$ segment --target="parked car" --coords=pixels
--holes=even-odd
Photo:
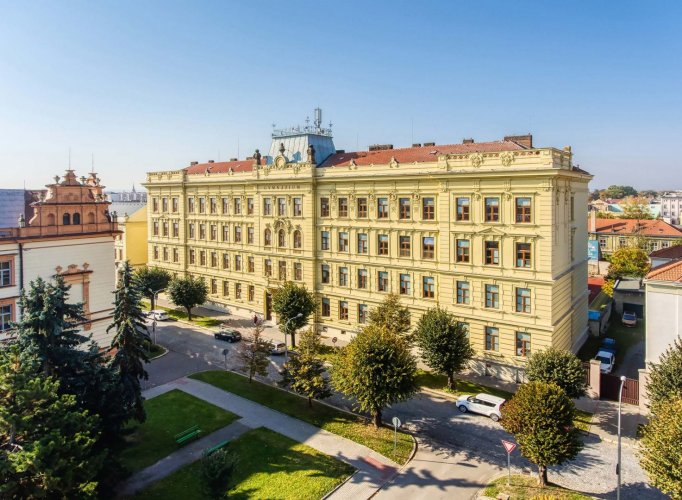
[[[166,311],[162,310],[152,310],[146,315],[150,318],[157,321],[165,321],[170,319],[170,317]]]
[[[630,311],[626,311],[623,313],[622,320],[622,324],[629,327],[636,327],[637,325],[637,317],[636,313]]]
[[[475,395],[463,395],[459,397],[456,404],[458,409],[461,413],[471,412],[481,414],[489,417],[494,421],[498,421],[501,417],[501,407],[505,404],[506,400],[502,398],[483,393]]]
[[[270,353],[275,355],[284,354],[286,351],[286,344],[282,342],[280,342],[274,344],[270,351]]]
[[[219,331],[214,334],[215,339],[227,341],[231,343],[239,341],[242,339],[241,333],[236,330],[228,329],[224,329]]]
[[[600,348],[595,358],[595,359],[600,361],[600,369],[601,373],[607,374],[612,372],[615,362],[615,352],[611,352],[611,350],[607,350],[604,348]]]

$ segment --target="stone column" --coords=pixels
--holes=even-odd
[[[595,399],[600,399],[600,381],[601,377],[600,366],[600,361],[595,359],[590,360],[589,375],[589,382],[587,392],[589,397]]]

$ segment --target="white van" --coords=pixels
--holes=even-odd
[[[496,422],[501,418],[501,408],[507,400],[502,398],[483,393],[475,395],[464,395],[459,397],[457,401],[457,407],[461,413],[466,413],[467,411],[484,415],[489,417]]]
[[[148,312],[148,317],[156,321],[165,321],[170,319],[170,318],[167,312],[163,310],[152,310]]]

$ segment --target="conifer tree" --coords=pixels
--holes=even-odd
[[[268,357],[272,348],[272,344],[269,340],[262,338],[263,327],[262,322],[258,321],[254,326],[253,331],[253,336],[250,343],[242,343],[241,347],[237,354],[238,359],[240,364],[239,368],[249,375],[249,381],[250,383],[255,375],[266,376],[269,362]]]
[[[309,407],[314,399],[324,399],[331,396],[331,392],[328,379],[325,375],[325,369],[323,361],[318,357],[321,346],[320,338],[311,328],[301,335],[297,354],[292,355],[284,366],[281,385],[285,387],[289,387],[297,393],[308,398]]]

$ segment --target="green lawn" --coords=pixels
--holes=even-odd
[[[462,379],[457,380],[456,390],[452,391],[447,388],[447,377],[420,369],[417,375],[417,385],[436,390],[444,391],[454,395],[486,393],[500,397],[509,400],[513,395],[513,393],[492,387],[485,386],[481,384]]]
[[[228,445],[227,449],[234,452],[239,457],[234,475],[229,481],[226,493],[229,498],[242,499],[317,499],[321,498],[343,481],[354,471],[353,467],[315,450],[265,428],[260,428],[248,432]],[[185,500],[200,500],[210,498],[201,491],[199,470],[202,462],[197,461],[150,486],[136,498],[165,500],[171,498],[181,498]]]
[[[238,416],[215,406],[179,390],[174,390],[146,401],[145,406],[147,414],[147,419],[144,423],[132,427],[132,433],[126,437],[127,446],[123,450],[121,454],[122,463],[132,472],[138,471],[156,462],[179,448],[174,439],[174,435],[195,425],[199,425],[204,436],[237,420]]]
[[[254,381],[250,384],[247,378],[235,373],[222,371],[208,371],[192,375],[191,378],[197,379],[261,404],[366,446],[401,464],[405,463],[411,452],[413,444],[411,436],[405,433],[399,432],[396,452],[393,451],[393,430],[386,428],[376,429],[361,418],[316,402],[309,408],[307,400],[277,388]]]
[[[192,323],[202,327],[211,328],[217,327],[222,325],[225,321],[214,318],[193,314],[191,322]],[[189,321],[186,311],[181,309],[177,309],[161,306],[157,304],[155,307],[156,310],[163,310],[167,312],[171,318],[178,320]],[[150,307],[150,302],[147,300],[142,300],[141,302],[144,309],[149,311]]]
[[[587,432],[589,429],[592,419],[593,414],[592,413],[576,409],[576,415],[574,421],[574,426],[582,431]]]
[[[156,344],[150,344],[149,349],[145,351],[145,352],[147,356],[150,360],[159,356],[167,352],[167,349],[160,345]]]
[[[510,495],[510,500],[529,500],[539,498],[555,500],[589,500],[591,497],[554,485],[550,484],[541,489],[537,484],[537,475],[532,476],[522,475],[512,475],[510,486],[507,486],[507,475],[497,479],[488,484],[483,493],[484,495],[495,499],[501,492]]]
[[[588,361],[596,356],[598,349],[601,344],[603,337],[609,337],[615,339],[617,348],[616,357],[616,365],[620,365],[628,349],[640,341],[644,341],[645,329],[644,320],[639,320],[636,327],[633,328],[622,325],[620,318],[614,313],[611,317],[611,323],[606,334],[602,337],[589,336],[585,343],[578,353],[578,357],[584,361]]]

